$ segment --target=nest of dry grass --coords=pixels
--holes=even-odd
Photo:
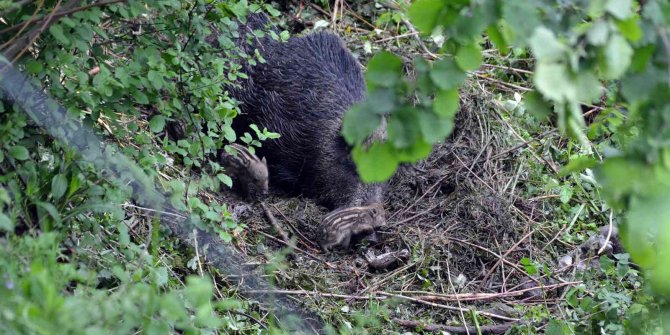
[[[294,237],[296,249],[285,265],[273,274],[279,293],[294,297],[310,309],[319,311],[328,323],[342,321],[344,305],[353,310],[365,310],[371,301],[399,300],[401,304],[389,315],[400,325],[415,320],[429,320],[435,324],[470,323],[461,313],[470,309],[478,310],[493,321],[506,322],[521,317],[513,311],[516,304],[545,303],[556,296],[556,286],[547,286],[540,294],[536,288],[548,282],[529,275],[518,262],[524,257],[550,264],[555,257],[547,252],[546,246],[558,232],[549,225],[541,224],[547,220],[537,201],[525,199],[519,194],[521,180],[527,179],[527,162],[511,153],[500,155],[521,142],[508,135],[513,130],[500,116],[485,92],[478,91],[478,85],[470,85],[467,92],[463,92],[462,108],[457,118],[455,131],[449,139],[436,147],[428,158],[416,164],[403,166],[389,183],[385,206],[388,224],[382,231],[383,240],[375,245],[364,245],[345,253],[323,254],[315,242],[316,228],[327,211],[307,199],[271,197],[266,202],[270,211],[285,231]],[[233,206],[234,215],[249,227],[236,241],[236,247],[255,264],[266,264],[273,260],[272,253],[287,247],[280,234],[274,229],[260,205],[246,205],[231,195],[225,195],[225,202],[239,204]],[[363,259],[366,252],[380,253],[408,249],[410,258],[387,270],[372,271]]]

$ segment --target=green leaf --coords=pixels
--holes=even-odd
[[[550,103],[543,99],[541,95],[537,91],[533,91],[528,93],[524,96],[525,100],[525,104],[526,110],[530,112],[535,118],[539,120],[543,120],[547,118],[551,115],[552,107]]]
[[[360,144],[378,127],[381,122],[381,117],[368,111],[366,107],[367,103],[361,103],[353,106],[345,115],[343,119],[342,134],[346,141],[351,145]]]
[[[504,36],[503,35],[496,24],[493,24],[488,27],[486,32],[490,40],[497,49],[503,54],[507,53],[509,48]]]
[[[68,181],[64,174],[58,174],[52,179],[51,186],[51,193],[54,198],[55,199],[59,199],[64,195],[67,190],[68,185]]]
[[[419,111],[418,117],[420,129],[424,139],[430,144],[436,143],[445,139],[445,137],[451,133],[453,129],[453,120],[446,118],[441,118],[432,112],[426,111]]]
[[[576,88],[576,99],[581,102],[591,102],[596,99],[599,99],[603,92],[603,88],[600,82],[595,75],[590,71],[586,70],[580,72],[574,79],[574,84]]]
[[[641,39],[643,35],[642,30],[640,26],[639,17],[633,16],[624,20],[619,20],[615,22],[621,34],[631,42],[635,42]]]
[[[43,67],[42,63],[33,59],[32,59],[26,63],[26,69],[29,74],[36,74],[41,72],[43,68]]]
[[[598,46],[604,45],[607,42],[609,34],[609,26],[607,22],[603,21],[596,21],[592,25],[587,32],[587,38],[590,44]]]
[[[482,59],[481,48],[478,43],[473,43],[469,45],[461,46],[458,50],[455,56],[456,62],[462,70],[467,71],[473,71],[478,69],[481,63]]]
[[[433,111],[438,115],[445,118],[453,118],[458,110],[460,101],[458,89],[453,89],[451,90],[442,90],[438,92],[435,98],[433,105]]]
[[[562,64],[554,63],[541,62],[537,65],[534,77],[534,81],[538,90],[547,98],[553,101],[562,102],[575,100],[577,94],[576,89],[569,77],[568,70],[566,66]]]
[[[23,146],[19,145],[16,145],[9,149],[9,155],[12,157],[17,160],[27,160],[29,157],[29,153],[27,149]]]
[[[149,104],[149,100],[146,94],[140,90],[136,89],[131,93],[135,99],[135,102],[139,104],[145,105]]]
[[[539,26],[534,32],[529,40],[529,44],[533,53],[538,61],[549,61],[560,60],[565,57],[565,46],[558,40],[553,32],[544,26]]]
[[[584,156],[580,156],[570,160],[568,164],[561,168],[559,175],[563,177],[576,172],[581,172],[588,168],[592,168],[596,165],[598,161],[592,157]]]
[[[49,28],[49,31],[53,37],[62,44],[62,45],[67,46],[70,44],[70,40],[66,37],[64,33],[61,25],[57,24],[53,25]]]
[[[225,174],[217,174],[217,177],[222,183],[230,188],[232,188],[233,183],[232,178]]]
[[[466,80],[466,73],[462,70],[459,67],[453,59],[445,58],[435,62],[429,76],[437,86],[444,90],[449,90],[454,89],[461,85]]]
[[[0,231],[8,232],[10,233],[14,231],[15,225],[10,218],[3,213],[0,213]]]
[[[606,79],[617,79],[623,75],[629,67],[633,53],[633,49],[621,35],[613,35],[610,39],[609,43],[605,46],[603,51],[604,57],[604,65],[601,61],[601,68]]]
[[[561,187],[559,194],[559,198],[562,203],[564,204],[568,203],[571,198],[572,198],[573,192],[572,187],[568,186],[563,186],[565,187]]]
[[[409,148],[420,136],[420,132],[417,114],[415,114],[419,111],[412,108],[403,108],[390,116],[388,122],[387,128],[388,136],[388,141],[396,148]]]
[[[163,77],[163,73],[156,71],[152,70],[148,72],[147,77],[147,78],[154,87],[155,89],[159,90],[163,87],[164,81]]]
[[[391,53],[385,51],[377,54],[369,61],[366,76],[367,81],[370,89],[376,86],[385,87],[393,87],[402,80],[403,71],[402,69],[403,65],[401,59],[397,56]]]
[[[165,117],[162,115],[154,115],[150,120],[149,125],[152,132],[157,133],[163,130],[166,122],[165,121]]]
[[[633,0],[609,0],[606,5],[605,10],[611,14],[618,19],[623,20],[629,17],[633,14],[632,8]]]
[[[513,32],[514,32],[512,40],[507,40],[512,44],[516,44],[520,47],[524,47],[528,36],[532,36],[535,29],[541,22],[538,16],[536,5],[534,1],[502,1],[502,14],[503,18],[510,27],[513,27]]]
[[[412,22],[420,32],[427,34],[432,32],[438,23],[438,20],[442,14],[442,12],[446,7],[447,3],[442,0],[418,0],[413,2],[408,11],[409,16]]]
[[[398,162],[393,154],[393,150],[389,143],[373,143],[367,151],[365,151],[359,146],[354,147],[352,151],[352,156],[356,164],[358,173],[363,181],[367,183],[378,182],[382,182],[388,180],[393,174],[398,166]]]
[[[568,325],[565,321],[560,321],[555,319],[551,319],[547,325],[547,327],[545,333],[547,335],[568,335],[573,334],[573,333]]]
[[[60,225],[62,222],[61,216],[57,209],[50,203],[40,201],[36,201],[35,204],[37,207],[47,212],[53,219],[56,224]]]

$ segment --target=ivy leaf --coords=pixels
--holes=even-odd
[[[55,199],[59,199],[64,195],[67,190],[68,184],[67,178],[62,174],[58,174],[52,179],[51,186],[51,193],[54,198]]]
[[[445,118],[453,118],[455,115],[458,109],[460,101],[458,91],[456,88],[451,90],[443,90],[437,93],[433,105],[433,111],[438,115]]]
[[[382,182],[389,179],[392,176],[398,165],[398,162],[389,143],[373,143],[369,149],[370,150],[365,151],[359,146],[354,147],[352,151],[352,156],[356,164],[358,173],[363,181],[367,183],[378,182]]]
[[[442,0],[418,0],[413,2],[408,11],[409,16],[413,24],[422,32],[427,34],[431,33],[437,24],[443,10],[446,6],[446,2]]]
[[[165,117],[162,115],[154,115],[150,120],[149,125],[152,132],[157,133],[163,130],[166,122],[165,121]]]
[[[25,147],[20,145],[17,145],[9,149],[9,155],[15,159],[18,160],[27,160],[29,157],[29,153],[27,149]]]
[[[445,58],[434,63],[434,65],[430,73],[430,77],[437,86],[444,90],[448,90],[456,88],[464,82],[466,78],[466,75],[464,71],[460,69],[453,59]]]
[[[473,71],[478,69],[482,61],[481,48],[478,43],[472,43],[472,44],[461,46],[458,50],[455,56],[456,61],[460,68],[466,71]]]

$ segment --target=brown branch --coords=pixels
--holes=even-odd
[[[71,9],[64,10],[53,15],[56,20],[64,16],[89,9],[95,7],[103,6],[116,3],[124,2],[127,0],[110,0],[106,1],[103,1]],[[22,22],[16,25],[8,27],[0,31],[0,35],[10,32],[17,29],[25,24],[33,24],[46,18],[44,16],[39,18],[32,18],[25,22]]]
[[[497,325],[486,325],[477,327],[473,326],[450,326],[439,324],[432,324],[411,320],[406,320],[394,318],[392,321],[404,327],[411,328],[419,328],[425,331],[436,332],[446,332],[454,334],[477,334],[481,331],[481,334],[504,334],[509,329],[519,323],[515,322],[509,322]]]
[[[41,26],[33,35],[28,43],[19,51],[17,55],[13,58],[12,63],[16,63],[21,57],[44,31],[49,24],[51,22],[56,11],[62,3],[62,0],[58,0],[51,14],[47,18]]]

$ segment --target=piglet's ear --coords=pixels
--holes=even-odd
[[[265,158],[264,156],[261,160],[263,164],[267,165],[267,163]]]

